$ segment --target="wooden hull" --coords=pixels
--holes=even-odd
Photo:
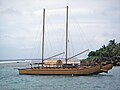
[[[108,70],[112,69],[113,65],[114,64],[108,64],[104,66],[101,66],[101,67],[100,71],[96,72],[96,75],[98,73],[102,73],[103,72],[108,73]]]
[[[113,65],[114,64],[108,64],[104,66],[102,66],[102,70],[103,69],[109,70],[112,69]]]
[[[98,66],[94,66],[83,68],[45,68],[41,69],[43,68],[39,68],[29,69],[31,68],[27,69],[17,69],[19,70],[19,74],[22,75],[86,75],[93,74],[98,71],[100,71],[100,65],[96,65]]]

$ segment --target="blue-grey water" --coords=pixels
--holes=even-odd
[[[96,75],[82,76],[49,76],[44,76],[36,75],[38,76],[32,75],[20,75],[18,74],[18,70],[15,68],[21,68],[25,66],[27,66],[26,65],[19,63],[14,63],[12,64],[0,64],[0,90],[120,90],[120,67],[114,67],[110,72],[106,74],[104,73]]]

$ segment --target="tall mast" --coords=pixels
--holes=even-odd
[[[67,5],[66,17],[66,65],[67,63],[67,59],[68,59],[67,55],[68,47],[68,7]]]
[[[45,25],[45,8],[43,11],[43,31],[42,44],[42,68],[43,68],[44,56],[44,37]]]

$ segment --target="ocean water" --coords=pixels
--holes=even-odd
[[[120,90],[120,67],[115,67],[106,74],[104,73],[95,75],[83,76],[62,76],[64,75],[56,76],[49,76],[31,75],[19,75],[18,72],[17,68],[22,68],[29,64],[19,63],[12,63],[10,64],[0,64],[0,90]]]

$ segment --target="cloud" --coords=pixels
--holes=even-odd
[[[18,15],[22,15],[22,12],[19,11],[15,9],[10,8],[6,8],[8,9],[2,10],[1,9],[0,13],[6,15],[7,14]]]

